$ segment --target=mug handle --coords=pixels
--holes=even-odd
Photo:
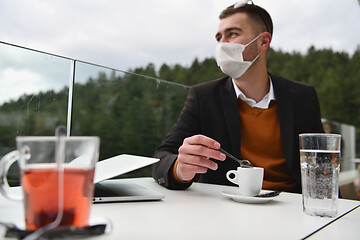
[[[231,182],[237,185],[239,185],[238,181],[237,180],[237,170],[231,170],[227,172],[226,175],[227,179]],[[235,176],[233,179],[232,177],[231,179],[230,174],[234,174]]]
[[[22,194],[14,193],[11,189],[11,188],[8,183],[7,178],[7,174],[9,169],[11,165],[19,159],[19,151],[15,150],[6,154],[6,155],[1,158],[0,163],[0,192],[7,198],[11,200],[21,201],[23,198]]]

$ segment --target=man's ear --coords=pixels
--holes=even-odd
[[[271,34],[267,32],[264,32],[260,37],[261,42],[260,49],[260,53],[266,52],[269,49],[272,38]]]

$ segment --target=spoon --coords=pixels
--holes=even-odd
[[[262,193],[254,197],[266,198],[269,197],[274,197],[279,195],[282,191],[274,190],[276,191],[272,191],[267,193]]]
[[[220,148],[219,151],[223,153],[228,157],[234,160],[240,164],[240,167],[248,168],[252,168],[254,166],[249,162],[251,161],[245,160],[241,160],[235,157],[229,153],[224,150],[225,149]]]

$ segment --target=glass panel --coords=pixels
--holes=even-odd
[[[356,150],[356,130],[355,126],[349,125],[342,123],[326,119],[322,119],[324,131],[327,133],[330,133],[341,134],[342,138],[341,143],[341,154],[340,171],[343,172],[350,171],[355,169],[355,164],[354,159],[355,161],[357,152]]]
[[[186,99],[188,91],[188,87],[140,75],[115,70],[81,62],[76,62],[76,70],[73,103],[73,111],[71,135],[93,135],[100,136],[101,140],[100,160],[122,154],[131,154],[145,156],[151,156],[155,149],[160,143],[171,127],[177,119]],[[150,176],[150,167],[131,173],[131,177],[144,176]],[[130,175],[125,175],[121,177],[127,177]]]
[[[0,44],[0,146],[0,157],[9,152],[15,149],[15,137],[19,135],[53,135],[56,126],[61,124],[66,125],[69,82],[71,60],[27,49],[7,44]],[[18,184],[17,165],[14,164],[9,173],[9,184]]]

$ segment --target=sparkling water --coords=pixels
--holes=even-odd
[[[338,191],[338,179],[340,167],[340,151],[312,150],[300,150],[301,172],[302,182],[303,209],[306,214],[310,215],[334,217],[337,213]]]

